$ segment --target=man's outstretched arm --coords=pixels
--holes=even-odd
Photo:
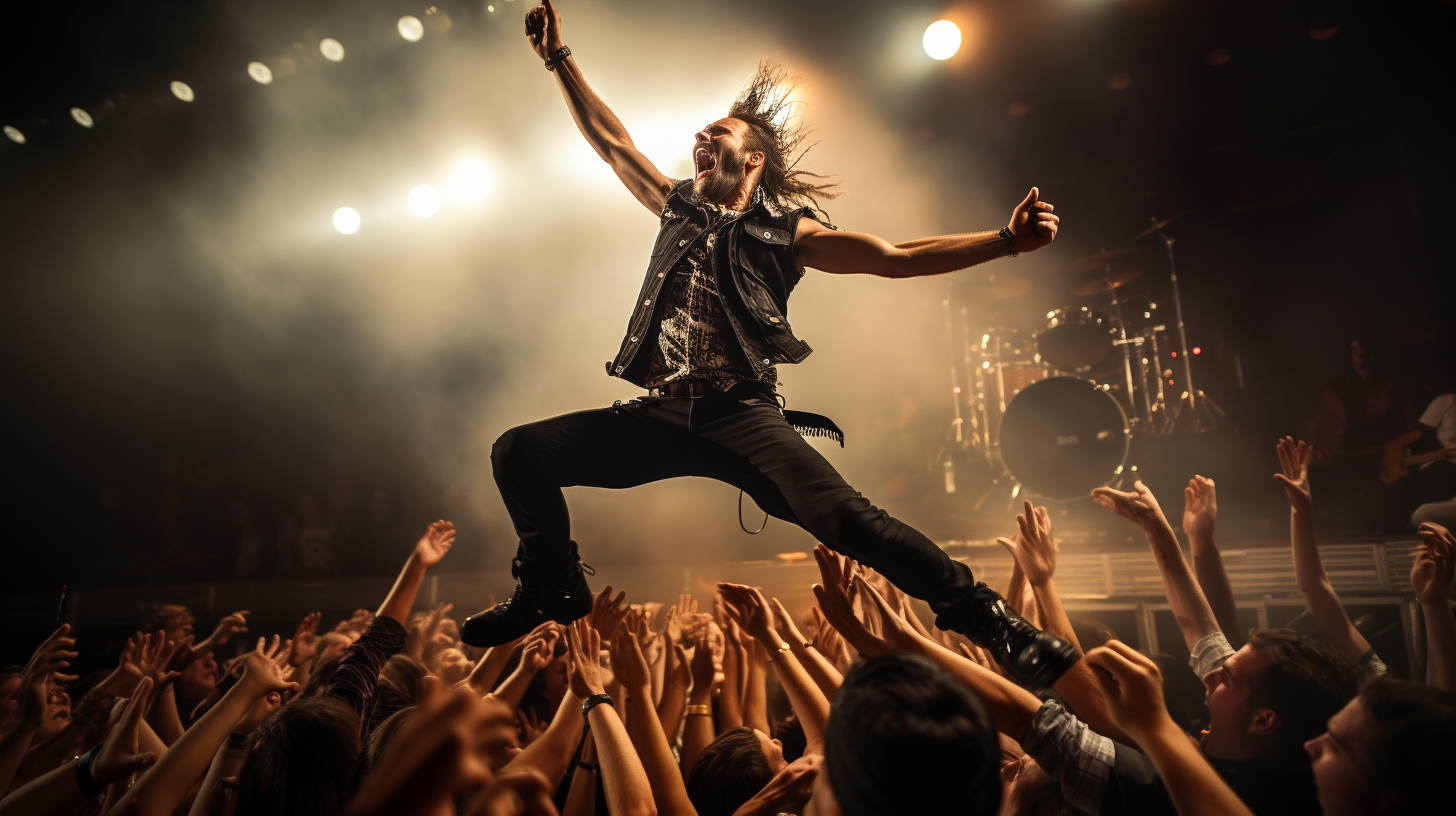
[[[554,73],[569,110],[581,133],[601,158],[610,165],[618,177],[636,199],[655,214],[662,212],[672,183],[636,147],[623,124],[587,83],[573,55],[556,63]],[[525,17],[525,31],[529,45],[544,62],[563,47],[561,18],[550,0],[543,0],[542,5],[532,9]]]
[[[1035,186],[1013,212],[1008,228],[1012,236],[1010,246],[995,230],[924,238],[893,245],[879,237],[863,233],[833,230],[810,218],[800,219],[794,247],[796,261],[801,265],[836,274],[868,274],[891,278],[907,278],[941,274],[962,269],[1016,252],[1032,251],[1048,244],[1055,238],[1059,224],[1052,205],[1040,200],[1039,190]]]

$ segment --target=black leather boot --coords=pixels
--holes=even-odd
[[[935,622],[937,627],[963,634],[977,645],[988,650],[1000,666],[1016,681],[1030,688],[1050,688],[1082,656],[1075,647],[1058,637],[1033,626],[1013,610],[1000,595],[983,583],[977,583],[975,589],[939,614]]]
[[[587,615],[593,607],[593,596],[585,575],[595,573],[578,559],[575,542],[571,543],[570,561],[561,567],[550,571],[541,571],[530,559],[518,558],[512,560],[512,574],[518,581],[512,596],[507,600],[479,614],[467,618],[461,627],[461,638],[464,643],[477,647],[490,647],[510,642],[528,633],[546,620],[567,625]]]

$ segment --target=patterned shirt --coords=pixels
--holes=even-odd
[[[660,318],[647,372],[646,383],[649,388],[676,382],[703,381],[722,392],[744,381],[777,382],[776,370],[772,366],[759,375],[743,354],[728,318],[713,268],[712,255],[723,222],[741,213],[705,204],[713,218],[713,225],[688,247],[687,251],[671,271],[659,295]]]

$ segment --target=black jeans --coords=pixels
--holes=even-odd
[[[928,602],[937,614],[973,589],[975,581],[968,566],[955,561],[924,535],[872,505],[786,422],[770,390],[746,384],[727,394],[714,393],[697,400],[646,397],[605,409],[577,412],[513,428],[500,437],[492,450],[493,473],[520,539],[519,556],[546,572],[561,565],[570,553],[569,513],[561,488],[571,486],[626,488],[680,476],[710,477],[740,488],[772,516],[798,524],[829,547],[878,570],[905,593]]]

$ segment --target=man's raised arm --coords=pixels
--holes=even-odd
[[[962,269],[1014,253],[1032,251],[1048,244],[1056,237],[1059,221],[1051,204],[1041,201],[1039,190],[1035,186],[1015,209],[1005,232],[988,231],[924,238],[893,245],[879,237],[863,233],[833,230],[810,218],[800,219],[794,247],[796,261],[801,265],[836,274],[867,274],[891,278],[907,278],[941,274]]]
[[[554,73],[573,119],[584,137],[602,159],[607,162],[635,198],[655,214],[662,212],[672,183],[636,147],[623,124],[586,82],[573,56],[569,55],[555,60]],[[550,0],[543,0],[542,5],[532,9],[525,17],[525,33],[532,48],[543,61],[550,61],[564,48],[561,18]]]

